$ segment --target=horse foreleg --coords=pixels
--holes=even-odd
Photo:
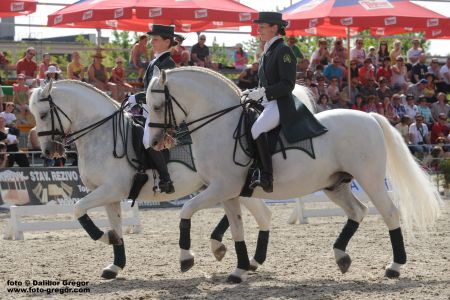
[[[180,267],[182,272],[185,272],[192,268],[194,264],[194,255],[190,249],[191,245],[190,231],[191,227],[191,218],[196,211],[210,207],[225,200],[233,198],[225,193],[215,184],[210,184],[206,189],[190,200],[183,205],[180,215],[180,223],[179,227],[180,231],[179,243],[180,251]]]
[[[222,202],[229,221],[233,240],[235,241],[235,247],[237,258],[237,267],[228,277],[227,281],[234,283],[239,283],[245,280],[249,269],[250,269],[250,262],[248,256],[247,248],[244,239],[244,230],[243,226],[241,209],[240,205],[239,198],[236,198]]]
[[[350,183],[343,183],[330,190],[324,190],[325,194],[336,204],[344,210],[348,217],[347,223],[344,226],[333,246],[334,253],[336,262],[341,272],[346,273],[350,267],[352,262],[350,257],[346,252],[346,248],[350,240],[356,232],[360,223],[367,214],[368,208],[354,196],[352,192]]]
[[[115,230],[110,230],[106,234],[96,226],[87,213],[88,209],[106,205],[107,204],[120,201],[117,197],[117,194],[114,188],[108,185],[102,185],[94,190],[75,204],[74,211],[75,218],[77,218],[81,225],[93,240],[99,240],[107,244],[121,244],[121,239],[117,234]]]
[[[250,270],[255,271],[262,264],[263,264],[266,258],[271,222],[271,217],[272,213],[268,207],[262,199],[248,198],[240,198],[240,202],[248,209],[255,219],[259,227],[259,230],[256,248],[254,257],[250,261]]]
[[[210,238],[210,242],[211,250],[216,260],[221,261],[225,255],[227,250],[226,246],[222,243],[222,239],[224,234],[228,228],[229,227],[229,223],[228,219],[226,215],[224,215],[224,216],[220,221],[213,231]]]
[[[106,279],[112,279],[117,277],[119,271],[122,271],[125,266],[126,262],[125,248],[124,246],[122,228],[122,224],[121,207],[120,202],[115,202],[105,206],[111,228],[115,231],[120,239],[121,243],[119,244],[113,244],[113,248],[114,258],[113,264],[111,264],[105,268],[104,268],[101,276]]]

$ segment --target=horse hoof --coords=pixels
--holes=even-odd
[[[399,278],[400,274],[400,272],[388,268],[385,272],[385,276],[388,278]]]
[[[249,271],[255,272],[258,268],[258,266],[251,264],[250,263],[248,270]]]
[[[122,240],[116,232],[117,231],[111,230],[109,230],[108,233],[109,244],[114,245],[121,245],[123,244]]]
[[[112,279],[116,278],[118,274],[117,273],[107,269],[106,269],[104,270],[103,271],[101,277],[105,279]]]
[[[191,269],[194,265],[194,258],[191,258],[191,259],[180,261],[181,272],[186,272]]]
[[[346,273],[351,265],[352,262],[350,256],[346,254],[346,255],[341,258],[337,261],[337,264],[339,268],[342,273],[342,274]]]
[[[229,275],[227,279],[227,283],[233,283],[235,284],[242,283],[242,278],[239,277],[234,275]]]
[[[221,261],[225,255],[227,250],[226,246],[222,244],[222,245],[213,252],[213,254],[217,261]]]

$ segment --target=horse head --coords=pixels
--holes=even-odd
[[[166,71],[155,67],[153,72],[153,76],[149,84],[146,95],[150,120],[150,144],[155,150],[159,151],[165,148],[170,148],[177,144],[173,134],[177,128],[177,124],[181,123],[187,115],[185,109],[183,109],[178,101],[173,96],[169,90],[169,88]]]
[[[29,100],[29,105],[30,111],[33,115],[36,121],[36,131],[38,135],[41,149],[45,156],[51,158],[63,156],[65,151],[63,143],[63,139],[71,125],[71,121],[67,116],[55,102],[56,99],[60,99],[52,81],[51,81],[42,88],[37,88],[33,90]]]

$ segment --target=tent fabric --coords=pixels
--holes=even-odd
[[[35,0],[1,0],[0,3],[0,17],[11,17],[31,14],[32,13],[36,11],[37,1]]]

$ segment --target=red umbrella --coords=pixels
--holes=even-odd
[[[0,3],[0,17],[9,17],[25,15],[30,14],[36,11],[36,7],[37,3],[36,0],[1,0]]]
[[[197,31],[213,28],[220,28],[251,24],[251,20],[257,17],[257,11],[232,0],[192,0],[188,1],[172,0],[81,0],[48,16],[48,26],[118,29],[137,31],[148,31],[152,23],[165,24],[172,24],[176,26],[176,31],[182,31],[186,32]]]
[[[290,22],[290,27],[295,28],[306,28],[315,27],[324,23],[328,20],[329,24],[348,27],[357,27],[366,29],[373,27],[411,27],[423,29],[429,29],[450,26],[450,22],[449,18],[415,4],[408,0],[305,0],[288,7],[283,12],[283,17]]]

